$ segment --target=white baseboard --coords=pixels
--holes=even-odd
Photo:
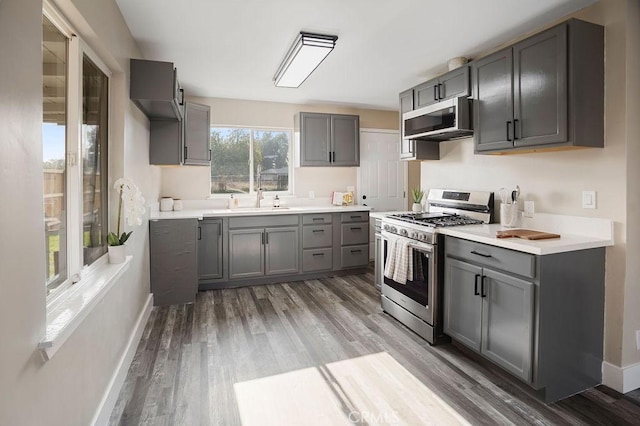
[[[602,372],[603,370],[603,384],[621,393],[626,393],[636,389],[640,388],[640,363],[639,363],[624,367],[619,367],[609,363],[603,362]]]
[[[149,294],[145,304],[138,317],[124,352],[121,357],[117,367],[113,374],[106,391],[98,407],[91,424],[95,426],[100,426],[107,425],[111,414],[123,385],[138,345],[151,312],[153,304],[153,294]]]

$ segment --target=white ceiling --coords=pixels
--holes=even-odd
[[[447,59],[459,56],[473,57],[520,35],[533,30],[595,2],[589,0],[259,0],[116,0],[130,29],[145,58],[174,62],[187,95],[196,96],[274,101],[280,102],[337,104],[393,110],[397,108],[397,93],[446,70]],[[294,39],[301,30],[337,35],[339,39],[335,49],[306,81],[297,89],[275,87],[272,80],[274,73]]]

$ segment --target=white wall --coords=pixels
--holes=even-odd
[[[213,125],[226,126],[269,127],[293,129],[294,115],[300,111],[311,112],[328,112],[360,115],[360,128],[398,129],[398,112],[349,108],[331,105],[302,105],[282,103],[212,98],[189,98],[193,101],[211,106],[211,121]],[[314,191],[316,197],[329,197],[333,191],[344,191],[349,186],[357,186],[357,167],[307,167],[309,168],[294,168],[294,195],[298,197],[307,197],[310,191]],[[209,197],[210,185],[210,171],[208,167],[193,167],[163,167],[161,192],[163,196],[186,199],[203,199]]]
[[[637,191],[639,155],[638,150],[638,69],[637,4],[633,14],[627,17],[627,7],[636,3],[630,0],[608,0],[597,4],[579,13],[576,17],[605,25],[605,148],[530,154],[497,156],[473,154],[473,143],[471,139],[441,143],[441,160],[421,163],[421,185],[423,189],[443,187],[497,191],[502,187],[511,188],[520,185],[523,200],[534,200],[536,211],[561,214],[609,218],[615,221],[615,246],[607,249],[606,271],[605,360],[620,367],[640,362],[640,354],[636,349],[630,331],[640,329],[640,314],[637,308],[639,292],[637,259],[640,254],[637,225],[627,228],[627,216],[633,224],[638,220],[638,198]],[[586,210],[581,208],[581,194],[583,190],[597,190],[597,210]],[[635,54],[635,69],[629,70],[627,54]],[[627,32],[628,21],[634,21],[634,32]]]
[[[42,0],[1,0],[0,5],[0,114],[0,199],[8,200],[0,211],[0,220],[3,237],[0,242],[0,278],[0,421],[0,425],[86,425],[91,421],[126,345],[149,291],[147,222],[135,230],[128,248],[135,258],[130,268],[114,286],[50,361],[43,361],[36,346],[45,333],[45,281],[41,125],[42,115],[41,38]],[[123,175],[133,178],[149,200],[155,200],[159,193],[160,170],[148,165],[148,120],[128,101],[128,57],[140,55],[113,0],[60,0],[56,3],[78,31],[113,71],[111,99],[112,122],[110,144],[111,182]],[[115,223],[116,210],[112,208],[111,223]]]

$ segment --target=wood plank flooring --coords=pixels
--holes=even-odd
[[[368,274],[233,289],[199,292],[196,304],[154,308],[110,420],[111,425],[300,425],[395,424],[399,425],[444,424],[620,425],[640,423],[640,391],[622,395],[603,386],[582,393],[552,405],[546,405],[533,397],[524,384],[484,362],[479,362],[450,344],[431,346],[381,310],[378,292],[373,285],[373,274]]]

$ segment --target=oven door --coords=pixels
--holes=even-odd
[[[438,295],[437,290],[437,270],[436,251],[432,245],[397,236],[383,231],[382,236],[382,264],[386,265],[390,250],[392,240],[399,239],[408,242],[412,250],[413,272],[412,276],[408,277],[406,284],[401,284],[387,277],[383,277],[382,288],[382,294],[413,314],[431,325],[435,324]]]

